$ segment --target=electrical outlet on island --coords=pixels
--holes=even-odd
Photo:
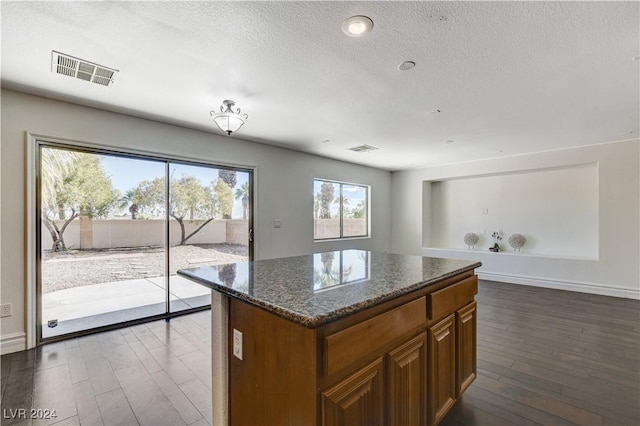
[[[242,340],[242,334],[239,330],[233,329],[233,355],[239,359],[241,360],[243,359]]]

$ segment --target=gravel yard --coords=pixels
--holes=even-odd
[[[166,255],[164,248],[160,247],[139,247],[119,249],[71,250],[66,252],[58,253],[47,251],[43,252],[42,267],[42,277],[43,293],[51,292],[69,288],[107,282],[164,276]],[[241,261],[248,259],[248,246],[221,243],[217,244],[176,246],[170,248],[170,274],[174,274],[179,269]]]

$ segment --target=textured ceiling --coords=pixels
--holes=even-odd
[[[631,59],[640,55],[639,2],[376,2],[2,2],[2,86],[220,134],[208,112],[219,107],[223,99],[233,99],[250,117],[244,127],[232,137],[270,144],[390,170],[398,170],[637,138],[640,130],[640,61]],[[109,88],[51,73],[52,49],[121,71]],[[373,31],[365,37],[349,38],[340,31],[342,20],[353,15],[367,15],[374,21]],[[355,153],[346,149],[365,143],[380,149],[369,153]],[[414,69],[400,72],[396,66],[407,59],[417,63]]]

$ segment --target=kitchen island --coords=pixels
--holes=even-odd
[[[478,262],[401,255],[355,250],[345,250],[299,256],[180,270],[177,274],[212,288],[212,372],[213,424],[250,425],[344,425],[349,424],[436,425],[474,379],[476,372],[476,309],[477,279],[473,270],[482,265]]]

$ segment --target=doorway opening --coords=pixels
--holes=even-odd
[[[210,290],[176,275],[178,269],[233,263],[252,259],[252,170],[66,145],[37,140],[37,210],[36,267],[37,343],[43,343],[140,322],[208,309],[211,301]]]

